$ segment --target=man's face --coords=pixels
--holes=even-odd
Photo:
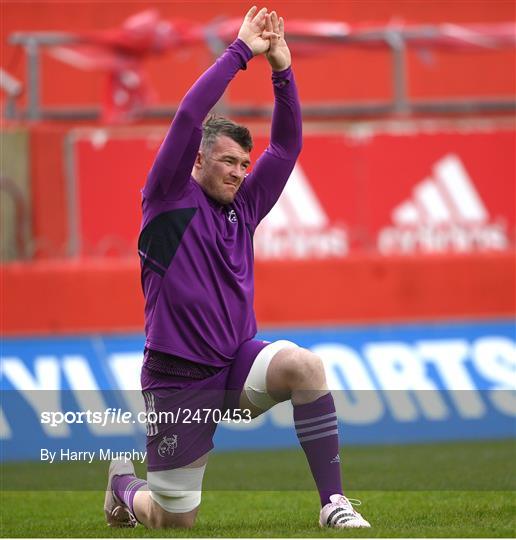
[[[232,203],[250,165],[250,154],[236,142],[227,136],[221,134],[207,151],[200,151],[196,159],[193,173],[196,180],[201,186],[204,192],[219,203],[224,205]]]

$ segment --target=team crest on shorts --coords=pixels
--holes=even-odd
[[[164,436],[158,447],[158,455],[162,458],[166,456],[173,456],[174,452],[178,445],[178,435],[175,434],[170,437]]]

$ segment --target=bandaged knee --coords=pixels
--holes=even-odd
[[[279,340],[268,345],[261,350],[257,356],[252,366],[244,385],[244,392],[251,403],[262,410],[265,411],[277,404],[277,401],[272,398],[268,393],[266,385],[266,381],[267,371],[272,359],[276,353],[285,348],[298,347],[295,343],[285,340]]]
[[[189,512],[199,506],[201,501],[202,483],[204,473],[206,465],[201,467],[191,468],[186,467],[162,471],[148,472],[147,477],[148,486],[151,498],[162,508],[166,511],[172,513],[184,513]]]

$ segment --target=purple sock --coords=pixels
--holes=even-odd
[[[147,485],[147,482],[132,475],[117,475],[112,478],[111,487],[113,491],[120,501],[122,501],[134,515],[133,505],[134,497],[138,490]]]
[[[294,405],[294,417],[296,432],[300,443],[305,453],[320,496],[321,507],[330,502],[329,497],[334,494],[342,494],[337,417],[333,397],[330,392],[313,402],[300,405]]]

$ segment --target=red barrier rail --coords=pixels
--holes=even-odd
[[[343,323],[489,317],[497,316],[510,317],[516,315],[516,261],[514,252],[484,255],[478,254],[447,256],[398,258],[382,257],[351,257],[345,260],[264,263],[256,265],[256,311],[259,325]],[[138,261],[134,259],[107,259],[79,259],[71,261],[42,261],[30,264],[15,263],[2,266],[2,288],[1,335],[11,335],[109,331],[141,331],[143,327],[143,297],[140,286]]]

